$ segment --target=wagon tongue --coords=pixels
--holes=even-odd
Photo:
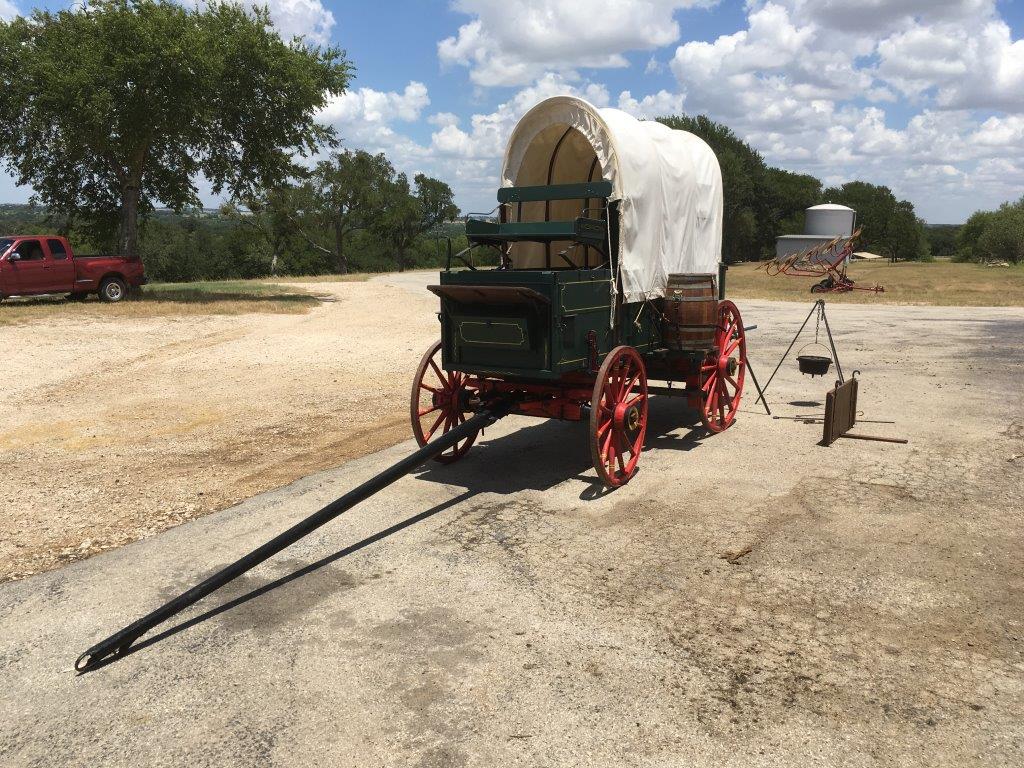
[[[510,403],[496,400],[461,424],[428,443],[418,450],[360,485],[225,568],[150,613],[88,649],[75,661],[75,669],[80,673],[96,669],[130,652],[131,645],[148,631],[200,600],[396,481],[433,457],[498,421],[510,412]]]

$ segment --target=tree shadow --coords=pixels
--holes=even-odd
[[[288,290],[282,286],[282,290],[242,292],[233,292],[229,290],[207,290],[191,288],[158,289],[144,289],[139,295],[128,298],[123,305],[158,303],[201,305],[214,305],[224,303],[279,304],[310,307],[338,300],[330,294],[314,294]],[[4,300],[2,305],[14,308],[52,307],[56,305],[77,306],[91,306],[103,304],[96,295],[90,295],[76,300],[67,298],[67,294],[60,293],[35,296],[11,297]]]
[[[143,303],[153,302],[193,304],[214,304],[228,302],[291,304],[302,306],[312,306],[334,300],[332,296],[316,295],[303,292],[277,291],[242,292],[220,291],[211,291],[185,288],[175,289],[164,289],[144,290],[138,300]]]

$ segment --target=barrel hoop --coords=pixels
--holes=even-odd
[[[677,323],[666,319],[662,321],[663,325],[667,325],[679,329],[717,329],[719,326],[715,324],[691,324]]]

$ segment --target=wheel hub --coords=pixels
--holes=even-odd
[[[626,429],[631,430],[636,430],[640,424],[640,411],[637,406],[627,407],[625,403],[620,403],[615,407],[614,420],[614,425],[617,430],[621,431]]]

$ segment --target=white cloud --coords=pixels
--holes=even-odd
[[[677,93],[671,93],[663,89],[655,94],[645,96],[639,100],[635,99],[628,90],[622,91],[619,96],[617,107],[622,110],[642,119],[654,119],[658,117],[683,114],[684,95]]]
[[[8,21],[19,15],[20,13],[19,9],[9,0],[0,0],[0,20]]]
[[[409,122],[419,119],[421,112],[430,102],[426,85],[416,81],[411,81],[402,92],[385,92],[365,87],[343,93],[330,98],[320,114],[320,119],[332,125],[361,123],[376,125],[383,125],[398,120]]]
[[[453,113],[447,112],[439,112],[431,115],[427,117],[427,122],[438,127],[453,126],[457,126],[461,119]]]
[[[335,21],[333,14],[325,8],[319,0],[247,0],[249,5],[268,5],[274,25],[285,39],[295,36],[302,36],[309,42],[321,45],[328,44]]]
[[[431,146],[439,155],[452,157],[500,159],[511,130],[522,115],[539,101],[557,95],[577,95],[599,106],[608,106],[609,94],[604,86],[591,83],[576,84],[557,74],[547,73],[531,85],[518,91],[512,98],[501,104],[492,112],[471,115],[469,130],[464,130],[454,125],[448,125],[433,134]],[[496,183],[498,168],[493,170],[493,183]]]
[[[916,18],[926,18],[933,21],[952,21],[976,19],[981,15],[991,13],[993,5],[992,0],[779,0],[800,17],[813,22],[824,28],[856,33],[867,33],[877,36],[909,22]]]
[[[980,205],[995,205],[1009,192],[1008,181],[1020,181],[1024,138],[1024,40],[1016,40],[990,0],[750,0],[746,29],[707,42],[697,41],[678,46],[670,64],[691,113],[704,112],[730,126],[764,154],[770,163],[815,174],[829,184],[857,178],[884,184],[918,202],[921,213],[934,219],[954,221]],[[892,124],[880,105],[894,102],[920,110],[902,125]]]
[[[429,160],[429,154],[423,146],[393,128],[394,123],[411,123],[417,121],[431,102],[425,84],[411,80],[402,91],[380,91],[370,88],[360,88],[332,97],[318,115],[320,121],[335,128],[344,147],[364,149],[373,153],[384,152],[398,169],[412,173],[420,171]]]
[[[879,63],[876,75],[904,94],[915,98],[933,93],[939,106],[951,108],[987,108],[1024,111],[1024,40],[1013,40],[1009,26],[999,19],[980,26],[957,24],[927,25],[917,24],[880,42],[878,49]]]
[[[679,38],[680,28],[673,16],[678,9],[713,6],[718,0],[590,0],[584,6],[573,0],[521,0],[511,7],[506,0],[455,0],[453,8],[475,18],[460,27],[456,35],[444,39],[438,45],[438,54],[442,64],[469,67],[472,81],[479,86],[524,85],[551,71],[570,77],[580,68],[602,68],[625,67],[628,63],[623,54],[633,50],[649,50],[670,44]]]
[[[429,104],[428,94],[421,84],[412,82],[401,92],[381,92],[366,88],[335,97],[320,118],[337,128],[345,146],[385,152],[398,169],[411,173],[421,171],[445,180],[452,185],[462,206],[486,209],[492,207],[504,148],[512,129],[523,114],[541,100],[556,95],[576,95],[602,107],[613,103],[604,85],[570,79],[557,73],[547,73],[528,86],[520,89],[491,111],[481,111],[463,119],[449,112],[433,113],[423,119],[434,127],[428,143],[420,143],[405,135],[398,123],[416,121]],[[657,115],[681,111],[682,96],[664,91],[635,98],[626,90],[618,96],[617,106],[637,114]]]
[[[325,45],[329,43],[332,30],[336,22],[333,14],[324,7],[320,0],[234,0],[247,9],[267,7],[274,27],[284,40],[288,40],[296,36],[303,37],[308,44]],[[201,6],[201,0],[176,0],[182,4],[191,7]],[[0,0],[1,7],[8,0]]]

